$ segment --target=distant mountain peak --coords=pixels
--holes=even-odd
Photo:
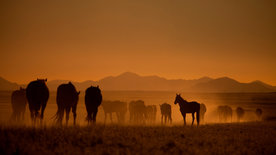
[[[133,77],[136,76],[136,77],[139,76],[138,74],[131,72],[125,72],[116,77],[129,76]]]
[[[221,77],[213,80],[220,81],[226,81],[231,82],[229,81],[234,82],[241,83],[231,78],[224,76],[226,77]]]

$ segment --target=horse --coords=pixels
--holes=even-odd
[[[87,88],[85,92],[85,104],[87,112],[87,118],[88,124],[92,122],[92,123],[96,123],[96,118],[98,110],[98,106],[100,106],[102,101],[102,96],[101,91],[99,87],[100,86],[95,87],[91,86],[92,87]]]
[[[21,86],[19,90],[17,90],[13,91],[11,96],[11,100],[12,108],[13,112],[11,118],[12,120],[17,121],[24,120],[24,116],[27,103],[26,93],[26,89],[23,89]]]
[[[146,119],[147,119],[147,115],[146,108],[144,101],[140,100],[135,100],[137,101],[131,101],[129,104],[129,108],[130,120],[129,118],[130,123],[145,123]]]
[[[200,106],[200,122],[204,122],[204,117],[207,110],[206,106],[204,105],[206,104],[201,103]]]
[[[161,117],[161,124],[163,124],[163,119],[166,125],[166,123],[168,118],[168,123],[169,121],[171,125],[172,124],[171,109],[171,105],[167,103],[164,103],[160,105]]]
[[[47,80],[48,79],[38,79],[34,81],[31,81],[27,86],[26,90],[26,94],[29,105],[29,107],[31,118],[34,124],[36,123],[36,119],[40,117],[40,122],[42,123],[44,115],[44,111],[46,107],[48,99],[49,99],[49,90],[46,84]],[[41,110],[41,113],[38,112]]]
[[[184,125],[186,125],[186,113],[191,113],[192,115],[192,125],[193,125],[195,117],[194,116],[195,112],[196,114],[197,126],[199,125],[199,121],[200,121],[199,117],[200,113],[200,105],[199,103],[194,101],[190,102],[188,102],[181,97],[180,94],[176,94],[176,98],[175,99],[174,104],[177,104],[178,102],[180,109],[180,111],[183,117],[184,121]]]
[[[156,105],[147,105],[146,107],[147,119],[148,123],[155,123],[157,110],[156,107]]]
[[[255,112],[256,116],[257,116],[258,120],[261,120],[261,116],[263,112],[262,113],[262,109],[258,108],[257,108]]]
[[[108,113],[110,116],[110,120],[112,123],[112,113],[116,113],[117,119],[119,124],[120,123],[124,123],[125,119],[125,116],[127,112],[127,104],[126,102],[116,101],[103,101],[103,103],[101,104],[103,108],[105,115],[104,123],[105,122],[106,124],[106,120]]]
[[[245,112],[243,108],[239,107],[237,107],[236,110],[237,117],[237,121],[240,122],[240,121],[243,117]]]
[[[218,111],[219,121],[222,122],[227,122],[229,119],[229,117],[232,123],[232,108],[226,105],[224,106],[218,106],[217,111]]]
[[[76,123],[76,118],[77,114],[76,113],[77,105],[79,97],[80,92],[77,92],[75,86],[70,82],[67,84],[61,84],[57,89],[56,104],[57,102],[58,109],[56,113],[56,115],[57,123],[62,124],[62,120],[64,115],[64,110],[66,113],[66,125],[68,125],[69,115],[71,109],[72,107],[72,111],[74,119],[74,126]]]

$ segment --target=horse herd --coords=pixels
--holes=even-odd
[[[96,118],[99,106],[101,105],[103,109],[105,117],[103,118],[105,123],[109,114],[111,123],[113,121],[112,117],[112,113],[115,113],[117,118],[118,123],[124,123],[127,111],[129,111],[129,122],[133,124],[153,124],[156,120],[157,109],[156,105],[145,105],[144,101],[140,100],[132,101],[128,104],[126,102],[118,101],[102,101],[102,96],[100,88],[91,86],[85,90],[85,105],[87,113],[87,118],[88,124],[96,122]],[[44,112],[49,98],[49,91],[47,85],[46,86],[47,79],[38,79],[28,84],[26,89],[21,88],[13,92],[11,98],[13,113],[11,118],[18,121],[24,117],[26,105],[29,104],[29,108],[32,122],[36,124],[38,118],[42,122],[44,116]],[[77,91],[74,85],[70,82],[65,84],[61,84],[57,89],[56,103],[58,108],[55,116],[56,123],[61,125],[65,112],[66,118],[66,126],[68,123],[70,110],[72,110],[73,116],[73,123],[76,124],[76,118],[77,114],[76,112],[80,91]],[[178,104],[184,121],[184,125],[186,125],[186,113],[192,113],[192,126],[196,117],[197,125],[204,120],[204,116],[207,110],[206,106],[195,101],[189,102],[183,99],[180,94],[176,94],[174,104]],[[171,105],[167,103],[160,104],[161,118],[161,124],[172,123],[172,119],[171,114],[172,114]],[[228,119],[232,119],[232,108],[228,106],[218,106],[217,110],[220,121],[226,122]],[[245,112],[243,108],[239,107],[236,110],[238,121],[242,118]],[[262,116],[262,110],[257,108],[256,113],[259,118]]]
[[[222,106],[218,106],[217,110],[218,114],[219,118],[218,116],[220,122],[232,122],[233,120],[233,111],[231,107],[226,105]],[[237,107],[235,111],[236,113],[238,123],[239,122],[243,119],[245,114],[245,110],[241,107]],[[262,113],[262,109],[258,108],[257,108],[255,112],[256,115],[258,120],[261,120]]]

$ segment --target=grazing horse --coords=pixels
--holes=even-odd
[[[194,113],[196,113],[197,125],[199,125],[199,121],[200,121],[199,117],[200,113],[200,105],[199,103],[194,101],[190,102],[188,102],[181,97],[180,94],[176,94],[176,98],[175,99],[174,104],[177,104],[178,103],[180,107],[180,111],[183,117],[184,121],[184,125],[186,125],[186,113],[191,113],[192,115],[192,126],[194,122],[195,117],[194,119]]]
[[[132,101],[129,103],[129,107],[130,119],[129,121],[132,123],[145,123],[146,119],[147,119],[147,115],[146,108],[144,101],[140,100],[136,100],[138,101]]]
[[[168,123],[169,121],[171,125],[172,124],[171,109],[171,105],[167,103],[162,103],[164,104],[160,105],[161,117],[161,124],[163,124],[163,119],[166,125],[166,123],[168,118]]]
[[[101,91],[99,87],[100,86],[95,87],[91,86],[92,87],[87,88],[85,92],[85,102],[87,113],[87,117],[88,125],[91,122],[95,123],[96,122],[96,118],[98,110],[98,105],[99,107],[102,101],[102,96]]]
[[[226,105],[224,106],[218,106],[217,111],[218,111],[219,121],[222,122],[226,122],[230,119],[232,123],[232,115],[233,111],[232,113],[232,108]]]
[[[69,114],[72,107],[72,111],[74,119],[74,126],[76,122],[76,112],[79,95],[80,92],[77,92],[74,85],[70,82],[67,84],[61,84],[57,89],[57,95],[56,100],[58,108],[56,115],[57,122],[61,125],[62,124],[62,120],[64,115],[64,110],[66,113],[66,125],[68,125],[69,115]]]
[[[46,84],[47,79],[38,79],[29,83],[26,89],[26,94],[29,105],[30,115],[31,113],[31,118],[34,124],[36,123],[36,120],[39,116],[42,124],[44,113],[45,107],[46,107],[49,96],[49,92],[48,88]],[[39,111],[41,110],[41,112],[39,115]]]
[[[207,110],[206,106],[204,106],[206,105],[202,103],[201,105],[200,103],[200,122],[204,122],[204,117]]]
[[[112,123],[112,113],[116,113],[117,119],[119,124],[120,123],[124,123],[125,119],[125,116],[127,112],[127,104],[126,102],[116,101],[103,101],[103,103],[101,104],[103,108],[105,115],[104,123],[105,122],[106,123],[107,114],[111,115],[110,116],[110,120]]]
[[[11,96],[11,100],[12,108],[13,112],[11,118],[12,120],[17,121],[24,120],[24,116],[27,103],[26,93],[26,89],[24,89],[20,87],[20,89],[18,90],[13,91]]]
[[[262,113],[262,109],[258,108],[257,108],[255,112],[256,116],[257,116],[258,120],[261,120],[261,116],[263,112]]]
[[[236,110],[237,117],[237,121],[240,122],[240,121],[243,117],[245,112],[243,108],[239,107],[237,107]]]

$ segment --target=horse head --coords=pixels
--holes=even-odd
[[[181,99],[181,98],[180,94],[176,94],[176,98],[175,99],[174,104],[180,103]]]
[[[44,83],[47,82],[47,78],[45,79],[41,79],[37,78],[37,81],[44,82]]]

